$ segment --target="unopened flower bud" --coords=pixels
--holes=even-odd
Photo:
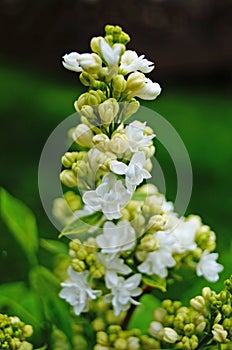
[[[176,331],[171,328],[167,327],[164,327],[163,332],[163,340],[166,342],[170,343],[174,343],[176,342],[178,338],[178,333],[177,335]]]
[[[101,37],[94,37],[91,39],[90,46],[93,52],[94,52],[98,54],[100,53],[100,45]]]
[[[77,186],[77,179],[75,175],[72,170],[63,170],[60,175],[60,179],[62,183],[66,186],[71,188]]]
[[[103,123],[104,124],[110,124],[116,116],[119,110],[119,107],[118,103],[115,99],[111,98],[98,105],[98,109],[101,120]]]
[[[202,333],[204,330],[206,326],[206,322],[204,321],[203,321],[197,325],[196,329],[196,333],[201,334],[202,334]]]
[[[209,300],[210,296],[211,298],[212,293],[211,289],[208,287],[204,287],[202,290],[202,296],[203,296],[205,300]]]
[[[159,230],[162,230],[166,224],[168,219],[167,215],[159,215],[159,214],[151,217],[148,223],[148,231],[149,233],[153,233]]]
[[[159,322],[154,321],[152,322],[151,323],[148,331],[149,333],[149,334],[158,339],[162,339],[163,337],[163,329],[164,331],[163,325]]]
[[[185,335],[190,336],[194,333],[195,329],[195,327],[193,323],[189,323],[184,326],[184,331]]]
[[[108,337],[107,333],[106,333],[102,331],[98,332],[97,332],[96,336],[97,340],[97,343],[101,345],[106,346],[108,345]]]
[[[144,185],[143,185],[137,189],[137,192],[142,193],[149,195],[154,195],[158,193],[158,190],[156,186],[152,184],[146,184]]]
[[[126,135],[125,134],[115,133],[112,137],[110,141],[110,150],[114,153],[119,154],[123,154],[128,148],[128,139]]]
[[[141,349],[140,345],[140,341],[139,338],[132,336],[130,337],[129,337],[127,341],[128,343],[128,348],[126,349],[131,350],[137,350]]]
[[[128,90],[126,91],[132,91],[130,92],[136,91],[142,89],[145,85],[145,79],[146,79],[144,74],[139,72],[133,72],[128,76],[126,89]]]
[[[62,161],[62,165],[67,168],[70,168],[75,161],[77,160],[78,152],[66,152],[64,156],[63,155],[61,159]]]
[[[194,310],[201,312],[204,314],[206,313],[205,301],[203,297],[201,296],[196,296],[196,297],[191,299],[190,302],[190,304]]]
[[[121,74],[114,76],[112,80],[112,84],[113,88],[115,91],[120,93],[124,91],[126,87],[126,80],[125,80],[123,75]]]
[[[122,121],[128,120],[127,119],[138,111],[140,105],[139,101],[135,100],[136,99],[131,99],[130,101],[125,103],[122,112]]]
[[[79,124],[74,131],[72,135],[74,141],[78,144],[84,147],[89,147],[90,149],[93,145],[92,141],[93,135],[93,133],[91,129],[87,125],[83,124]]]
[[[114,342],[114,348],[118,350],[128,350],[127,343],[127,341],[125,339],[119,338]]]
[[[31,337],[31,336],[33,333],[33,329],[31,325],[25,325],[23,329],[23,333],[24,337],[28,338],[26,337]]]
[[[109,143],[110,141],[107,135],[103,134],[98,134],[93,137],[93,141],[96,146],[100,151],[104,152],[109,150]]]
[[[90,74],[84,71],[79,75],[79,78],[81,82],[84,86],[90,86],[94,84],[95,80]]]
[[[228,332],[225,330],[224,329],[222,325],[218,324],[214,324],[213,327],[212,333],[213,335],[213,339],[218,342],[221,343],[225,343],[227,339]]]
[[[157,307],[153,313],[153,316],[154,320],[162,323],[164,319],[164,318],[167,314],[167,312],[164,308],[158,307],[158,309]]]
[[[86,265],[85,265],[84,261],[77,259],[73,259],[72,261],[72,265],[73,269],[77,272],[81,272],[85,270],[86,269]]]
[[[157,250],[159,247],[159,240],[158,242],[157,238],[150,234],[146,234],[142,239],[139,246],[139,249],[150,252],[153,251]]]
[[[146,158],[150,158],[154,155],[155,151],[155,148],[152,144],[151,146],[143,147],[139,150],[143,152],[144,152],[146,156]]]
[[[95,319],[92,323],[93,328],[96,332],[103,331],[105,329],[106,325],[102,318],[99,317]]]
[[[81,260],[85,260],[88,254],[85,248],[82,246],[76,253],[76,257]]]

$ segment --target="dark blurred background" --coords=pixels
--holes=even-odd
[[[55,126],[74,111],[73,102],[81,92],[77,75],[64,69],[61,64],[62,54],[72,51],[89,52],[89,41],[92,36],[104,35],[104,24],[118,24],[133,38],[128,46],[156,63],[156,70],[149,76],[163,86],[163,93],[157,100],[146,105],[155,110],[171,122],[182,138],[188,150],[192,162],[194,179],[192,198],[187,212],[199,214],[218,234],[218,249],[221,254],[221,263],[229,256],[231,237],[231,211],[232,207],[231,186],[232,154],[231,150],[232,110],[231,94],[232,52],[231,45],[232,23],[232,0],[132,0],[116,1],[94,0],[42,0],[38,1],[20,0],[0,0],[0,11],[1,53],[0,58],[1,134],[1,184],[13,194],[30,206],[36,215],[42,237],[56,238],[57,233],[48,220],[40,203],[37,182],[37,170],[39,159],[44,143]],[[9,234],[5,226],[1,223],[1,261],[7,268],[0,278],[3,282],[25,277],[23,254]],[[174,170],[170,170],[170,160],[161,145],[157,152],[157,157],[167,175],[167,195],[170,200],[174,199],[176,182]],[[22,263],[15,265],[16,259]],[[228,267],[223,274],[228,275]]]

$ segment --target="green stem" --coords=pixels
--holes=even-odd
[[[222,343],[217,343],[218,350],[221,350],[222,349],[221,344]]]

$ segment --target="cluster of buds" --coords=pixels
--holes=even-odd
[[[96,334],[96,339],[97,343],[94,347],[94,350],[114,350],[112,349],[119,350],[147,350],[160,349],[160,342],[147,335],[142,335],[139,329],[124,330],[118,325],[113,324],[109,326],[105,331],[98,331]]]
[[[18,350],[32,350],[33,348],[32,344],[26,341],[27,338],[31,337],[33,330],[31,325],[24,324],[18,317],[14,316],[8,316],[4,314],[0,314],[0,347],[1,349]]]
[[[163,348],[167,346],[179,349],[193,350],[196,349],[213,348],[217,343],[224,344],[222,349],[231,349],[232,343],[232,311],[231,304],[232,296],[231,291],[232,281],[232,277],[225,281],[225,288],[217,294],[208,287],[202,288],[202,294],[191,299],[189,307],[183,306],[180,301],[163,300],[161,307],[155,310],[153,315],[154,321],[150,324],[149,333],[156,339],[160,340]]]

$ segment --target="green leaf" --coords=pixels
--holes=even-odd
[[[36,295],[30,290],[25,286],[24,282],[16,282],[12,283],[4,284],[0,286],[0,310],[7,309],[8,313],[17,315],[23,322],[31,324],[35,328],[43,328],[43,321],[41,317],[40,311],[38,307],[38,300]],[[30,304],[30,307],[27,306]]]
[[[20,245],[26,254],[31,265],[35,265],[37,262],[36,258],[36,254],[38,247],[38,234],[36,222],[35,217],[29,208],[28,208],[20,201],[12,196],[4,189],[0,188],[0,199],[1,215],[3,220],[8,228]]]
[[[99,222],[103,215],[102,212],[97,212],[78,218],[66,226],[61,233],[59,237],[59,238],[65,235],[66,236],[72,236],[72,238],[77,237],[81,234],[86,233],[91,229]]]
[[[44,315],[47,321],[51,323],[56,325],[58,329],[62,330],[69,340],[70,344],[72,344],[72,330],[70,322],[69,309],[67,304],[63,300],[59,298],[58,294],[60,289],[60,284],[56,277],[46,268],[42,266],[37,266],[30,271],[30,278],[31,284],[36,293],[40,296],[43,308]]]
[[[60,254],[67,255],[68,253],[68,249],[67,245],[59,241],[48,239],[40,239],[40,246],[49,252],[53,254]]]
[[[147,285],[161,290],[162,292],[166,292],[166,281],[165,279],[158,276],[154,274],[154,275],[149,276],[147,275],[142,278],[143,282]]]
[[[129,329],[138,328],[144,333],[147,333],[149,326],[153,319],[152,315],[155,308],[159,307],[160,305],[160,300],[158,299],[154,296],[150,294],[146,294],[140,299],[141,305],[137,306],[134,312],[130,322],[129,325]]]

